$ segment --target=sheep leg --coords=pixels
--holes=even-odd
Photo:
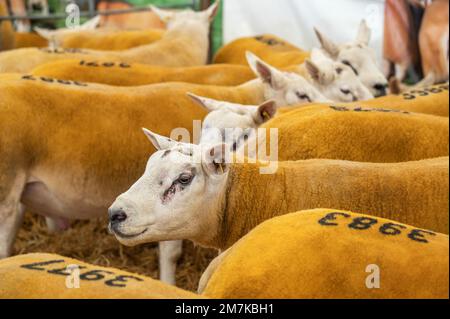
[[[60,218],[56,218],[46,217],[46,224],[49,232],[52,233],[58,233],[67,230],[70,226],[70,222],[67,220]]]
[[[395,66],[395,74],[396,78],[397,78],[402,82],[406,77],[408,69],[408,67],[407,65],[397,64]]]
[[[25,177],[18,177],[13,182],[11,186],[8,190],[8,194],[5,196],[0,195],[1,200],[0,203],[0,259],[8,257],[11,255],[14,242],[17,233],[21,225],[24,212],[24,207],[20,202],[21,195],[25,182]],[[2,189],[0,184],[0,186],[0,192]]]
[[[159,252],[160,280],[168,284],[175,285],[176,281],[175,275],[176,271],[177,263],[182,253],[182,241],[165,241],[159,243]]]

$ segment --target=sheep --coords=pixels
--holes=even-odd
[[[324,95],[328,97],[332,100],[337,100],[340,96],[339,100],[343,102],[351,102],[374,99],[374,97],[368,88],[362,83],[357,75],[353,73],[351,68],[343,64],[334,61],[327,57],[321,50],[313,49],[311,53],[311,59],[306,60],[304,64],[300,65],[297,70],[297,73],[303,76],[311,83]],[[340,81],[338,85],[334,85],[336,81]]]
[[[36,76],[42,76],[56,78],[62,78],[67,80],[98,83],[119,86],[133,86],[154,84],[164,82],[183,82],[208,85],[231,86],[236,86],[255,79],[255,75],[250,68],[238,65],[212,65],[176,68],[172,67],[165,67],[141,64],[125,64],[118,62],[103,61],[69,60],[64,60],[47,63],[38,67],[29,73]]]
[[[0,72],[7,73],[27,73],[39,65],[52,61],[66,59],[78,59],[93,60],[101,58],[114,62],[150,64],[164,66],[189,66],[204,65],[207,61],[209,40],[208,36],[210,23],[217,13],[219,0],[208,9],[198,13],[191,10],[185,10],[177,13],[170,11],[155,9],[162,19],[167,22],[169,28],[161,40],[151,44],[121,51],[100,51],[84,49],[38,48],[21,49],[0,53]]]
[[[372,98],[370,93],[348,67],[334,62],[320,54],[312,54],[312,58],[305,63],[308,67],[292,67],[304,76],[289,72],[282,72],[266,63],[250,52],[247,52],[247,57],[250,68],[236,65],[213,65],[200,67],[182,68],[165,68],[152,66],[132,65],[111,62],[65,61],[54,62],[37,68],[31,74],[35,75],[73,80],[85,82],[96,82],[121,85],[136,85],[174,81],[185,81],[191,83],[225,85],[241,84],[248,80],[248,85],[262,85],[272,87],[278,95],[268,94],[265,99],[275,98],[279,105],[290,105],[298,103],[306,103],[331,100],[344,102]],[[283,86],[288,86],[289,82],[294,83],[288,91],[279,90]],[[256,74],[264,83],[250,81]]]
[[[449,83],[442,83],[444,84],[439,84],[416,88],[406,91],[401,94],[394,94],[369,100],[346,104],[335,103],[334,106],[361,108],[390,109],[388,110],[428,114],[445,117],[449,117]],[[289,109],[282,109],[281,112],[289,111],[293,108]]]
[[[297,103],[309,103],[315,101],[325,101],[330,100],[344,102],[374,98],[348,66],[331,61],[317,50],[313,50],[311,60],[307,60],[304,65],[289,68],[290,72],[283,73],[248,51],[246,55],[250,68],[238,65],[225,65],[225,64],[186,68],[169,68],[141,65],[93,61],[59,61],[43,65],[32,71],[31,74],[42,76],[68,79],[76,81],[91,82],[119,85],[137,85],[175,81],[182,81],[191,83],[221,85],[237,85],[249,81],[257,75],[267,84],[276,88],[288,81],[299,79],[298,74],[306,79],[311,85],[304,84],[305,88],[312,85],[316,88],[307,94],[304,90],[293,92],[288,96],[284,94],[277,97],[267,95],[267,99],[276,98],[278,105],[289,105]],[[280,78],[273,80],[274,75]]]
[[[215,260],[203,275],[199,289],[207,297],[221,299],[348,299],[365,299],[448,298],[449,270],[449,236],[403,224],[390,220],[338,210],[326,209],[317,209],[293,213],[272,219],[258,226]]]
[[[303,64],[309,57],[309,53],[300,49],[284,40],[272,35],[264,35],[260,36],[241,38],[236,40],[221,48],[214,57],[214,63],[231,64],[236,64],[247,65],[246,52],[250,51],[259,56],[270,64],[276,67],[281,68],[289,67],[295,65]]]
[[[61,299],[203,299],[204,297],[160,282],[147,277],[112,268],[102,267],[85,263],[81,261],[53,254],[36,253],[17,256],[0,261],[0,299],[31,299],[36,298]]]
[[[368,46],[371,38],[371,30],[368,26],[365,20],[362,20],[359,29],[356,41],[340,45],[336,44],[316,28],[315,32],[322,46],[322,50],[335,60],[345,64],[352,68],[355,74],[359,76],[361,80],[376,98],[387,94],[388,84],[387,80],[379,68],[376,61],[374,50]]]
[[[266,132],[274,128],[278,129],[278,151],[275,155],[277,160],[296,160],[320,158],[382,163],[412,161],[449,155],[449,127],[448,118],[423,114],[391,111],[387,109],[344,107],[325,105],[311,105],[279,115],[261,126],[262,134],[258,136],[257,144],[259,148],[265,148],[270,141],[266,137]],[[208,126],[214,127],[214,122]]]
[[[62,225],[66,219],[86,219],[99,217],[119,193],[124,191],[145,167],[145,161],[136,161],[135,158],[144,158],[147,153],[145,139],[140,139],[135,134],[141,126],[148,126],[164,135],[177,128],[182,128],[181,133],[192,132],[196,120],[202,120],[206,114],[205,110],[186,96],[185,92],[189,91],[239,103],[256,104],[264,102],[264,89],[261,85],[236,88],[180,84],[165,84],[128,88],[115,87],[26,75],[9,74],[0,76],[0,158],[0,227],[0,258],[8,256],[20,221],[23,206],[34,213],[43,214],[56,220]],[[96,140],[102,145],[93,148]],[[260,113],[275,113],[269,109]],[[264,114],[262,120],[269,120]],[[273,108],[273,104],[268,104],[268,108]],[[38,198],[45,198],[43,203]]]
[[[282,107],[277,114],[270,113],[270,120],[260,126],[252,123],[252,108],[245,105],[239,105],[211,99],[190,94],[195,100],[209,112],[202,124],[201,140],[210,143],[218,143],[226,139],[232,150],[237,150],[239,154],[262,159],[267,153],[258,156],[259,149],[265,151],[273,141],[266,134],[276,128],[278,136],[277,151],[273,154],[267,154],[272,160],[299,160],[319,158],[382,163],[412,161],[449,155],[449,124],[447,118],[436,116],[384,109],[344,107],[329,105],[309,105],[294,109]],[[258,127],[263,130],[257,132]]]
[[[0,219],[0,258],[9,255],[22,212],[19,201],[38,213],[46,212],[50,218],[59,220],[56,224],[65,225],[64,219],[96,218],[101,207],[107,208],[106,203],[126,188],[144,166],[143,161],[127,167],[126,158],[143,158],[145,147],[126,143],[136,126],[149,126],[163,134],[169,134],[175,128],[184,128],[181,133],[192,132],[193,120],[202,120],[207,112],[184,95],[188,92],[241,104],[258,105],[264,102],[267,96],[294,97],[292,103],[299,103],[303,96],[315,101],[327,101],[305,79],[297,75],[282,73],[260,61],[254,65],[266,82],[253,81],[238,87],[222,87],[175,83],[126,88],[115,87],[27,75],[8,74],[0,76],[0,110],[3,114],[0,118],[4,135],[0,141],[0,155],[3,160],[0,170],[0,176],[5,176],[4,186],[0,193],[0,215],[9,215],[7,220]],[[53,171],[47,174],[39,165],[46,167],[66,165],[65,173],[70,180],[62,183],[71,187],[59,187],[59,182],[53,179]],[[92,129],[102,137],[102,147],[91,152],[91,136],[80,137],[71,135],[80,130],[85,134]],[[99,173],[92,175],[90,186],[83,187],[73,181],[73,176],[87,176],[93,165]],[[124,153],[117,164],[109,166],[110,162],[125,146],[137,148],[127,151],[128,157]],[[78,154],[90,154],[83,165],[75,164]],[[72,207],[74,199],[70,196],[83,198],[77,208]],[[37,197],[47,198],[44,208],[35,201]],[[25,143],[34,146],[15,150],[11,145],[21,145]],[[38,131],[30,136],[24,133],[23,127]],[[59,127],[60,123],[65,123],[63,130],[55,132],[51,128]],[[116,130],[118,126],[123,129],[122,137],[117,137]],[[72,145],[70,149],[61,146],[60,141]],[[98,196],[79,195],[89,191]],[[103,123],[97,120],[104,117],[105,111],[108,116]],[[106,179],[113,179],[106,185],[100,185]],[[41,121],[30,120],[36,117]],[[28,159],[35,159],[31,164]],[[270,119],[263,115],[264,120]],[[76,116],[72,114],[77,109]],[[77,149],[82,151],[74,153]]]
[[[356,103],[353,105],[371,108],[386,107],[393,110],[397,110],[429,114],[441,116],[449,118],[449,84],[448,83],[434,85],[419,89],[415,89],[405,92],[400,95],[390,95],[372,100]]]
[[[333,106],[345,108],[380,109],[403,112],[418,113],[426,114],[444,117],[449,117],[449,83],[444,83],[418,88],[414,88],[410,90],[406,91],[399,95],[395,94],[368,100],[351,103],[342,104],[340,103],[334,103]],[[280,113],[288,112],[295,108],[304,106],[305,105],[292,106],[289,108],[281,108]]]
[[[47,39],[50,44],[55,47],[59,47],[63,42],[65,37],[70,35],[75,34],[81,31],[91,31],[97,29],[100,22],[101,16],[95,16],[95,17],[87,21],[83,24],[79,26],[75,26],[74,28],[64,28],[53,30],[43,28],[35,27],[34,29],[42,38]]]
[[[198,145],[178,142],[145,129],[145,133],[158,151],[150,156],[144,174],[129,190],[119,196],[109,209],[109,227],[120,243],[129,246],[156,241],[189,239],[203,246],[225,250],[262,222],[273,217],[295,211],[323,207],[332,207],[364,213],[370,212],[382,217],[448,234],[449,157],[412,162],[380,164],[318,159],[292,162],[255,163],[229,159],[226,144]]]
[[[149,29],[147,30],[129,30],[125,31],[111,30],[94,30],[96,31],[79,30],[75,32],[59,34],[58,32],[56,35],[56,43],[63,48],[78,48],[83,49],[106,50],[116,51],[121,50],[125,50],[144,45],[150,44],[160,40],[164,36],[165,30],[159,29]]]

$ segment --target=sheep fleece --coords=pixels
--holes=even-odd
[[[0,53],[0,73],[28,73],[38,66],[49,62],[68,59],[87,60],[105,59],[113,62],[136,63],[150,64],[162,66],[179,67],[204,65],[207,61],[207,49],[208,39],[199,34],[189,35],[190,28],[186,30],[182,30],[174,29],[165,33],[164,37],[160,40],[150,44],[119,51],[108,51],[87,49],[49,48],[23,48]]]
[[[200,296],[143,276],[111,268],[107,268],[88,264],[80,261],[52,254],[28,254],[0,260],[0,299],[200,299]],[[76,289],[67,288],[66,281],[71,272],[66,268],[70,265],[78,265],[80,273],[80,287]]]
[[[255,37],[243,38],[238,39],[225,46],[219,50],[214,59],[214,63],[223,63],[247,65],[246,52],[249,51],[255,54],[266,62],[278,68],[289,67],[293,65],[301,65],[309,57],[309,53],[302,50],[289,43],[284,40],[273,35],[264,35]]]
[[[278,128],[278,160],[296,160],[320,158],[382,163],[412,161],[449,155],[449,118],[416,113],[409,113],[368,108],[361,109],[352,107],[335,107],[331,105],[313,105],[300,108],[281,114],[262,126],[263,129]],[[265,146],[267,140],[260,134],[259,145]]]
[[[61,196],[80,196],[97,207],[98,214],[102,214],[116,197],[127,189],[143,173],[148,156],[155,150],[142,132],[143,126],[165,136],[170,136],[173,129],[181,127],[192,133],[194,120],[202,120],[207,112],[185,94],[189,91],[201,95],[211,95],[218,99],[232,99],[237,103],[252,104],[250,100],[255,98],[255,94],[242,95],[235,88],[211,87],[197,85],[175,84],[165,84],[127,88],[78,83],[45,78],[29,77],[14,74],[0,76],[0,159],[0,199],[9,194],[16,174],[50,168],[49,174],[56,178],[52,181],[63,180],[64,190],[58,186],[51,190]],[[90,214],[87,218],[95,217]]]
[[[429,114],[434,115],[449,117],[449,83],[430,86],[422,89],[413,90],[399,95],[391,95],[366,101],[354,103],[353,106],[358,106],[366,108],[386,108],[394,110]]]
[[[16,32],[15,37],[14,48],[18,49],[19,48],[27,48],[36,47],[41,48],[46,47],[48,46],[48,42],[46,39],[35,33],[20,32]]]
[[[30,73],[37,76],[50,77],[75,81],[98,83],[119,86],[130,86],[145,85],[166,82],[181,82],[210,85],[216,85],[233,86],[242,84],[255,78],[254,74],[249,67],[238,65],[213,65],[179,68],[167,67],[163,67],[141,64],[128,64],[117,62],[95,60],[91,61],[85,60],[63,60],[49,63],[39,66]]]
[[[58,40],[62,47],[67,48],[81,48],[99,50],[110,50],[114,51],[119,50],[124,50],[144,45],[150,44],[159,40],[163,37],[165,30],[159,29],[149,29],[147,30],[117,31],[106,31],[94,30],[73,32],[62,35]]]
[[[216,236],[208,243],[200,243],[224,250],[228,248],[259,224],[276,216],[301,210],[314,209],[320,207],[333,207],[365,214],[370,214],[427,229],[448,234],[449,228],[449,157],[420,161],[389,164],[366,163],[318,159],[293,162],[279,162],[277,173],[262,175],[259,170],[267,163],[233,164],[230,169],[221,220]]]
[[[203,295],[214,298],[247,298],[251,299],[266,298],[319,298],[323,299],[348,298],[394,298],[448,298],[449,280],[449,239],[447,235],[440,234],[376,217],[328,209],[298,212],[272,219],[260,225],[226,252],[208,283]],[[366,269],[370,265],[378,266],[380,273],[380,289],[367,289],[366,280],[375,271]]]

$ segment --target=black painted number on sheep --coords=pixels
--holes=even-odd
[[[118,275],[113,272],[104,270],[93,269],[80,273],[80,280],[85,281],[103,281],[103,284],[110,287],[125,288],[127,287],[127,283],[131,281],[141,282],[144,281],[143,279],[138,277],[126,275]],[[19,267],[35,271],[42,271],[52,275],[63,276],[67,276],[71,275],[67,271],[67,266],[62,267],[61,263],[65,263],[65,260],[48,260],[50,261],[39,262],[28,264],[22,265]],[[57,268],[52,268],[47,266],[58,264],[60,266]],[[87,270],[87,267],[83,266],[79,266],[79,270]]]
[[[340,226],[339,220],[346,220],[351,219],[350,223],[346,223],[348,228],[354,230],[363,231],[371,229],[376,225],[379,224],[379,220],[372,217],[358,217],[352,218],[350,214],[339,212],[332,212],[322,218],[317,222],[321,225],[327,227],[335,227]],[[399,236],[403,234],[403,231],[407,231],[408,227],[402,224],[390,223],[382,223],[378,229],[379,233],[386,236]],[[417,229],[413,229],[405,236],[409,239],[419,243],[430,243],[426,236],[437,236],[436,233],[429,231]]]
[[[73,85],[83,87],[89,86],[85,83],[84,83],[76,81],[65,80],[57,79],[46,77],[36,77],[32,75],[25,75],[21,77],[23,80],[38,81],[44,82],[47,83],[52,83],[66,85]]]
[[[122,68],[126,69],[131,68],[131,65],[123,62],[98,62],[94,61],[88,62],[83,60],[78,63],[82,66],[91,67],[104,67],[108,68],[115,67]]]
[[[428,96],[432,94],[438,94],[449,90],[449,84],[443,84],[443,85],[426,88],[422,90],[414,90],[407,92],[403,94],[403,98],[406,100],[413,100],[417,98],[418,97],[423,97]]]
[[[274,46],[278,45],[283,46],[285,45],[285,43],[276,39],[272,38],[270,38],[263,36],[256,36],[255,39],[260,42],[264,43],[270,46]]]
[[[398,110],[394,110],[381,108],[371,108],[357,107],[351,108],[343,106],[335,106],[334,105],[330,106],[330,108],[335,111],[342,112],[346,112],[367,113],[371,113],[375,112],[382,113],[396,113],[409,115],[411,113],[410,112]]]

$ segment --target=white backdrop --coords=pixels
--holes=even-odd
[[[265,33],[271,33],[287,40],[306,50],[319,46],[313,31],[314,25],[337,42],[347,42],[355,38],[360,21],[365,18],[372,29],[372,37],[371,46],[376,49],[379,60],[381,63],[383,40],[384,18],[384,0],[379,0],[224,0],[224,40],[226,44],[238,37],[253,36]]]

